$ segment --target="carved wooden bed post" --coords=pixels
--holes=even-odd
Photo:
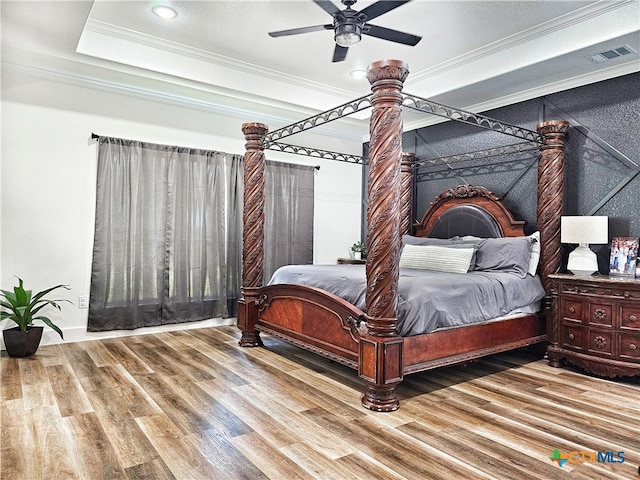
[[[400,237],[400,169],[402,157],[402,121],[401,108],[403,83],[408,74],[408,66],[399,59],[373,62],[368,69],[367,77],[372,87],[372,101],[373,109],[370,121],[370,137],[367,224],[367,248],[368,254],[366,268],[367,277],[366,308],[367,334],[361,335],[359,350],[359,374],[366,384],[366,390],[361,403],[368,409],[379,411],[394,411],[400,406],[395,391],[396,385],[402,381],[402,338],[395,334],[397,318],[397,294],[399,271]]]
[[[547,317],[546,324],[547,342],[552,345],[557,344],[557,325],[555,321],[557,310],[557,293],[552,289],[553,283],[548,276],[559,271],[561,253],[560,230],[561,216],[563,212],[564,154],[565,137],[569,126],[568,122],[561,120],[539,123],[536,128],[543,140],[538,166],[538,192],[537,227],[540,232],[541,238],[540,276],[547,295],[546,302],[546,309]],[[559,361],[550,359],[549,363],[553,366],[559,366]]]
[[[400,235],[411,234],[412,218],[412,204],[413,182],[413,164],[415,160],[415,153],[411,152],[403,152],[401,164],[401,195],[400,210],[401,220]]]
[[[265,196],[264,192],[265,168],[264,139],[268,131],[268,127],[261,123],[243,123],[242,129],[246,141],[245,145],[246,151],[244,159],[244,192],[243,237],[242,296],[239,301],[239,307],[237,324],[242,333],[239,344],[244,347],[258,346],[262,345],[259,333],[255,328],[258,312],[256,304],[257,296],[256,289],[262,286],[264,267],[264,210]]]
[[[547,275],[557,272],[560,266],[560,218],[563,212],[564,154],[564,139],[569,126],[568,122],[561,120],[544,122],[537,125],[537,131],[542,136],[543,142],[538,164],[538,186],[537,227],[541,235],[541,249],[540,274],[545,291],[550,292],[551,288],[551,282]]]

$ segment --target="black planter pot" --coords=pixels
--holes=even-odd
[[[33,355],[37,350],[39,346],[44,328],[41,326],[33,326],[22,332],[19,327],[12,328],[3,330],[3,338],[7,353],[11,357],[27,357]]]

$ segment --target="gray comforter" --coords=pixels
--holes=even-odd
[[[399,296],[397,333],[402,336],[410,336],[428,332],[440,328],[482,322],[519,311],[520,306],[524,312],[536,311],[537,305],[532,309],[531,305],[541,300],[545,294],[539,278],[528,275],[523,279],[511,273],[491,271],[474,271],[466,273],[446,273],[424,270],[401,268],[398,289]],[[335,294],[365,311],[365,295],[366,285],[364,265],[292,265],[281,267],[274,274],[268,284],[298,284],[316,287]]]

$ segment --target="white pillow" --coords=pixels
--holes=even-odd
[[[528,274],[535,277],[540,257],[541,250],[540,241],[540,232],[536,231],[528,237],[532,239],[531,253],[528,270]]]
[[[471,260],[476,249],[470,246],[460,247],[428,246],[414,245],[406,244],[403,249],[400,260],[400,267],[407,268],[430,270],[443,272],[460,273],[465,273],[469,271]]]

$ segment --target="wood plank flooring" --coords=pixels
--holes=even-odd
[[[398,389],[402,407],[394,413],[373,413],[360,407],[361,385],[354,371],[266,336],[266,348],[239,348],[236,327],[218,327],[40,347],[36,355],[26,359],[11,359],[3,352],[1,362],[1,436],[0,472],[2,480],[69,479],[475,479],[640,479],[640,378],[614,381],[587,376],[570,369],[556,369],[522,351],[497,355],[466,365],[409,375]],[[591,452],[612,452],[616,460],[623,451],[624,463],[590,461]],[[574,452],[562,467],[550,460],[556,448],[560,454]]]

